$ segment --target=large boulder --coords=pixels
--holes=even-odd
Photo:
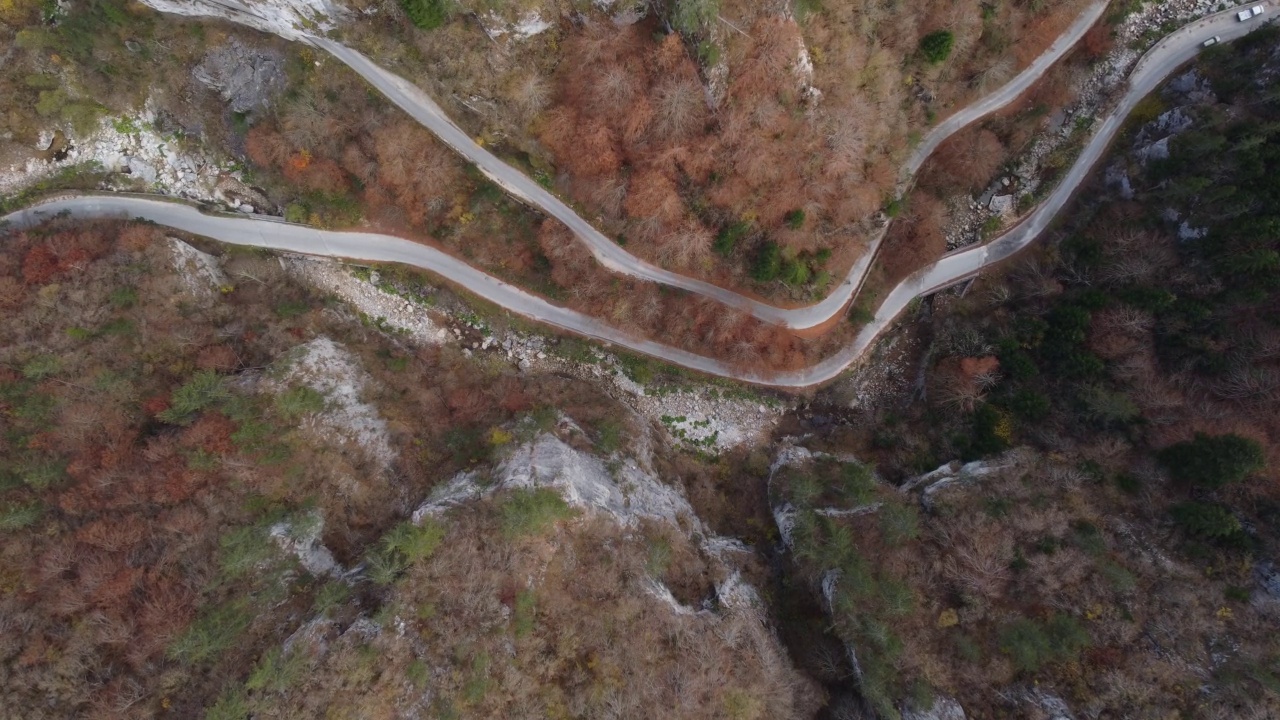
[[[244,113],[267,106],[273,97],[283,90],[286,79],[284,69],[285,58],[281,51],[271,48],[249,47],[233,37],[229,42],[210,51],[202,61],[192,71],[192,77],[198,82],[217,92],[228,104],[232,112]]]

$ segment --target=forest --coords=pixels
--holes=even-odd
[[[363,25],[344,30],[343,37],[441,98],[470,97],[466,103],[453,101],[451,116],[491,147],[581,206],[601,230],[640,256],[666,267],[784,301],[813,300],[858,258],[881,210],[893,201],[899,163],[928,126],[1006,80],[1044,49],[1081,10],[1081,2],[1025,2],[928,4],[800,2],[782,14],[752,3],[685,0],[655,4],[642,20],[617,23],[582,8],[546,32],[517,42],[503,37],[496,48],[475,40],[480,7],[461,2],[449,21],[420,31],[407,22],[393,27]],[[557,11],[539,5],[544,17]],[[1091,44],[1106,43],[1104,31]]]
[[[225,251],[215,272],[178,239],[149,224],[59,222],[5,237],[0,253],[0,591],[0,704],[31,717],[226,717],[294,712],[318,701],[339,717],[390,717],[415,702],[432,713],[509,717],[515,707],[591,709],[615,692],[617,669],[645,655],[655,678],[690,644],[709,653],[681,677],[707,690],[685,698],[689,718],[729,701],[785,717],[795,679],[784,657],[760,662],[715,639],[716,624],[689,625],[656,609],[632,583],[643,566],[675,587],[699,587],[700,564],[685,535],[654,526],[621,538],[611,523],[565,523],[575,515],[555,493],[504,494],[456,516],[415,526],[408,516],[431,489],[461,470],[486,468],[516,444],[568,425],[579,445],[614,453],[648,431],[591,383],[557,375],[522,375],[511,365],[480,362],[453,346],[414,346],[287,274],[276,257],[253,251]],[[555,582],[521,590],[528,569],[545,561],[548,537],[581,549]],[[523,661],[508,667],[502,647],[514,637],[536,658],[556,652],[560,678],[547,678]],[[484,623],[443,624],[466,599],[487,617],[508,606],[501,632]],[[569,600],[588,584],[627,601],[580,612]],[[408,617],[423,638],[411,648],[377,629]],[[668,646],[654,631],[614,633],[662,619],[683,644]],[[288,652],[290,637],[324,626],[311,652]],[[458,673],[423,696],[427,667]],[[326,699],[308,678],[335,678],[323,692],[359,689]],[[727,662],[735,684],[720,687]],[[512,563],[511,547],[531,564]],[[612,542],[617,554],[597,555]]]
[[[974,74],[968,85],[945,81],[989,61],[1008,70],[1029,58],[1029,48],[1052,37],[1075,13],[1073,6],[1007,4],[981,11],[979,41],[961,29],[925,32],[927,15],[896,13],[893,41],[864,29],[861,39],[846,37],[848,8],[804,5],[790,21],[727,3],[718,11],[759,25],[747,38],[721,24],[677,23],[676,33],[664,30],[668,18],[698,19],[708,13],[656,7],[652,17],[620,28],[597,17],[586,23],[563,22],[539,36],[491,50],[472,42],[481,32],[458,11],[429,33],[400,26],[373,39],[361,33],[387,30],[382,21],[342,29],[345,41],[367,45],[394,69],[413,77],[429,71],[429,88],[447,104],[465,88],[473,108],[460,107],[454,116],[497,152],[570,199],[629,250],[681,271],[793,300],[814,300],[860,251],[856,236],[871,228],[882,205],[904,233],[875,268],[869,292],[851,319],[819,339],[798,337],[731,309],[605,272],[563,227],[518,204],[335,62],[310,51],[256,37],[250,45],[280,46],[287,55],[285,91],[265,108],[229,114],[214,94],[182,73],[156,73],[165,64],[191,65],[245,32],[198,22],[158,22],[144,10],[102,2],[69,5],[48,18],[58,33],[36,27],[37,6],[15,3],[8,20],[19,39],[12,73],[3,74],[19,101],[11,109],[16,153],[53,117],[38,110],[60,98],[87,110],[86,123],[150,102],[159,109],[155,125],[185,144],[201,136],[238,156],[245,183],[267,191],[268,212],[324,227],[366,226],[438,244],[491,273],[634,332],[753,370],[785,370],[811,364],[848,340],[886,283],[935,256],[950,218],[949,198],[989,181],[1005,154],[1019,150],[1044,117],[1034,109],[1058,101],[1074,76],[1069,70],[1028,99],[1009,129],[958,138],[941,149],[920,197],[893,201],[868,173],[875,152],[882,182],[892,183],[905,141],[856,139],[887,106],[864,107],[869,121],[851,123],[843,105],[888,89],[863,78],[855,91],[834,82],[832,62],[861,54],[856,43],[884,44],[871,56],[918,70],[903,81],[933,88],[903,103],[908,116],[936,118],[1010,74],[1004,71]],[[41,187],[95,187],[103,178],[93,171],[58,177]],[[150,99],[111,93],[106,82],[126,68],[130,87],[150,89]],[[1082,63],[1106,50],[1109,28],[1102,26],[1086,40]],[[826,159],[827,168],[775,160],[779,152]],[[796,76],[797,51],[814,63],[810,82]],[[832,220],[834,202],[859,204]],[[706,94],[723,84],[720,103],[707,106]],[[902,124],[887,123],[877,134],[898,132]],[[156,63],[133,63],[134,55],[153,57]],[[476,75],[496,63],[497,77]],[[933,54],[917,46],[928,36]],[[886,11],[868,5],[869,18]]]
[[[1144,102],[1109,162],[1130,178],[1132,198],[1098,177],[1042,243],[966,287],[924,299],[885,346],[900,354],[898,395],[859,405],[854,376],[799,398],[767,443],[720,453],[649,442],[663,436],[590,380],[487,362],[451,344],[416,346],[289,275],[272,254],[214,247],[140,223],[56,223],[3,237],[0,267],[0,706],[30,708],[30,717],[394,717],[406,708],[434,717],[590,717],[662,707],[681,717],[904,717],[952,697],[974,718],[1051,717],[1057,701],[1083,717],[1271,718],[1280,712],[1275,556],[1280,535],[1280,234],[1276,32],[1207,51],[1194,76],[1208,100],[1166,89]],[[730,2],[673,4],[666,13],[619,29],[599,18],[563,22],[480,80],[478,51],[443,57],[480,30],[445,3],[410,3],[404,67],[436,68],[437,89],[471,83],[500,108],[468,128],[591,212],[630,249],[671,266],[801,300],[849,259],[842,234],[882,207],[903,219],[879,286],[942,247],[948,196],[987,185],[1111,41],[1106,31],[1008,113],[952,138],[911,195],[892,204],[880,188],[903,137],[988,83],[965,70],[1006,51],[1020,63],[1053,22],[1048,4],[1005,4],[941,30],[926,22],[928,6],[881,18],[876,47],[849,44],[848,7],[804,2],[791,21],[756,17],[738,32],[717,21],[751,16]],[[796,367],[828,351],[857,328],[846,322],[822,340],[801,340],[709,303],[605,274],[563,227],[516,203],[341,69],[305,50],[289,49],[287,87],[267,110],[210,123],[288,219],[331,228],[362,224],[440,244],[491,272],[642,333],[754,367]],[[504,491],[415,524],[410,513],[434,488],[463,471],[484,481],[513,447],[547,433],[618,468],[649,451],[656,474],[684,492],[707,532],[744,540],[742,572],[762,595],[774,633],[750,615],[705,616],[720,578],[684,532],[646,523],[624,530],[545,491]],[[185,62],[226,38],[206,24],[166,23],[108,0],[76,7],[55,33],[28,27],[12,57],[30,76],[3,75],[13,132],[31,136],[51,117],[75,126],[125,107],[94,99],[119,78],[180,94],[185,80],[150,78],[160,60]],[[356,396],[386,431],[377,452],[328,425],[349,395],[300,371],[318,347],[358,379]],[[889,87],[837,88],[830,79],[855,59],[905,71]],[[869,96],[889,125],[837,128],[835,118]],[[1160,118],[1190,121],[1167,141],[1167,158],[1140,152]],[[802,37],[821,99],[790,81]],[[42,8],[0,4],[5,41]],[[216,253],[221,278],[205,281],[187,246]],[[625,358],[626,375],[662,391],[647,360]],[[854,178],[869,191],[838,206],[830,189]],[[702,101],[721,62],[727,65],[720,106]],[[177,125],[214,98],[193,94]],[[675,606],[654,602],[650,580],[664,584]],[[130,40],[158,63],[130,63]],[[791,151],[823,163],[780,162]],[[801,441],[809,457],[782,463]],[[335,571],[308,552],[330,550]],[[50,77],[77,77],[71,93]]]
[[[559,302],[610,321],[631,332],[753,368],[796,368],[838,340],[808,341],[713,302],[606,272],[564,226],[518,203],[440,143],[431,134],[373,92],[352,71],[310,50],[201,22],[158,22],[144,10],[125,12],[107,0],[97,4],[72,6],[55,21],[68,32],[48,33],[28,27],[20,32],[38,34],[41,40],[19,43],[13,50],[14,64],[0,76],[16,100],[9,109],[15,136],[0,152],[25,152],[50,120],[35,109],[47,83],[63,83],[56,92],[92,100],[92,124],[116,112],[126,116],[146,99],[110,93],[95,57],[128,65],[130,87],[149,87],[157,112],[156,126],[173,135],[173,142],[221,145],[237,159],[245,185],[263,189],[272,207],[261,208],[290,220],[325,227],[367,227],[437,244],[489,272]],[[228,112],[221,98],[186,74],[157,72],[166,63],[188,66],[234,39],[250,47],[276,48],[286,57],[284,90],[265,107],[242,113]],[[58,188],[96,189],[105,179],[102,173],[73,168],[3,205],[21,205],[31,194]],[[127,42],[155,56],[156,63],[133,63]],[[122,189],[150,190],[123,175],[109,181]]]
[[[861,698],[889,717],[898,698],[945,693],[978,717],[1002,717],[1030,687],[1053,694],[1079,713],[1149,713],[1190,717],[1270,717],[1280,706],[1280,648],[1275,641],[1277,603],[1271,581],[1280,533],[1280,407],[1273,383],[1280,358],[1276,235],[1275,124],[1280,108],[1268,73],[1277,61],[1273,29],[1207,54],[1190,76],[1210,99],[1195,101],[1175,89],[1157,93],[1131,125],[1115,161],[1132,176],[1133,197],[1125,198],[1099,176],[1045,243],[970,287],[933,296],[902,331],[920,344],[909,360],[921,373],[892,399],[858,413],[839,410],[840,390],[815,398],[812,414],[836,414],[843,423],[810,426],[826,437],[815,446],[843,458],[851,453],[901,490],[886,493],[860,464],[825,460],[788,470],[779,493],[796,508],[794,572],[806,579],[796,603],[815,620],[801,637],[847,642],[859,650]],[[1142,134],[1160,119],[1182,116],[1192,121],[1168,140],[1169,156],[1144,160],[1139,150],[1160,137]],[[879,509],[844,518],[823,509],[877,505]],[[919,510],[900,507],[903,491],[919,497]],[[834,608],[835,629],[825,634],[826,602]],[[845,661],[826,676],[853,672]],[[836,576],[834,595],[823,582]]]

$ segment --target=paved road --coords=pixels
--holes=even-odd
[[[378,65],[364,55],[335,41],[311,36],[306,41],[322,49],[354,70],[395,104],[422,124],[507,192],[566,224],[588,247],[599,263],[612,271],[676,287],[711,298],[750,313],[763,321],[800,330],[822,325],[841,312],[859,290],[888,226],[877,229],[861,258],[827,297],[814,305],[783,309],[707,282],[665,270],[632,255],[577,214],[572,208],[520,171],[488,152],[457,126],[429,96],[413,84]],[[927,157],[943,141],[973,121],[1012,102],[1070,50],[1101,17],[1108,1],[1100,0],[1089,6],[1043,54],[1004,86],[946,119],[932,130],[911,153],[901,175],[908,183]]]
[[[851,344],[814,366],[787,377],[798,385],[816,384],[834,377],[855,361],[913,300],[978,274],[983,269],[1008,258],[1031,243],[1049,227],[1108,148],[1137,104],[1179,68],[1196,57],[1206,39],[1219,35],[1223,43],[1235,40],[1276,19],[1278,0],[1265,0],[1265,15],[1247,22],[1239,22],[1234,15],[1238,8],[1202,18],[1165,37],[1142,57],[1131,73],[1127,92],[1117,105],[1096,128],[1094,135],[1070,169],[1047,199],[1020,223],[990,243],[950,254],[911,275],[892,290],[877,310],[874,318]]]
[[[595,339],[611,343],[708,374],[779,387],[807,387],[833,379],[857,359],[913,299],[968,277],[1024,248],[1047,228],[1115,137],[1133,107],[1171,73],[1196,55],[1204,38],[1219,34],[1227,42],[1261,26],[1261,19],[1239,24],[1231,13],[1222,13],[1199,21],[1166,37],[1142,59],[1130,79],[1130,88],[1115,110],[1098,126],[1098,130],[1056,190],[1029,217],[992,243],[946,256],[903,281],[888,296],[873,319],[851,344],[809,368],[773,375],[739,372],[722,362],[624,333],[588,315],[558,306],[486,274],[434,248],[391,236],[358,232],[327,231],[260,218],[202,214],[194,207],[176,202],[124,196],[80,196],[57,199],[0,218],[15,228],[31,227],[63,211],[80,218],[137,217],[225,242],[287,251],[381,262],[400,262],[435,272],[465,289],[518,314]],[[1268,13],[1275,13],[1275,0],[1268,0]]]
[[[1047,70],[1066,55],[1101,18],[1110,3],[1106,0],[1089,6],[1053,44],[1026,68],[999,89],[948,117],[932,129],[911,152],[900,171],[897,192],[899,198],[908,192],[918,171],[929,156],[947,139],[973,122],[1012,103],[1044,75]],[[840,284],[823,300],[811,306],[788,311],[784,323],[792,328],[801,329],[825,323],[844,309],[860,290],[890,228],[887,222],[873,233],[864,252],[850,269]]]
[[[902,171],[903,180],[913,177],[929,156],[948,138],[971,123],[986,115],[1004,107],[1018,98],[1060,59],[1065,56],[1102,17],[1109,3],[1104,1],[1090,5],[1052,45],[1026,68],[1003,86],[945,119],[931,130],[912,151]]]
[[[258,15],[252,5],[238,0],[144,0],[159,11],[189,16],[205,15],[227,19],[292,40],[300,40],[324,50],[356,72],[390,100],[469,161],[473,162],[487,177],[514,196],[564,223],[583,241],[599,263],[614,272],[677,287],[749,312],[762,321],[799,330],[820,326],[839,314],[859,290],[889,226],[877,228],[862,256],[827,297],[814,305],[783,309],[716,285],[663,269],[630,254],[583,219],[572,208],[524,174],[480,146],[445,114],[436,102],[415,85],[374,63],[366,56],[342,44],[295,28],[287,29]],[[1104,12],[1108,0],[1095,0],[1041,56],[1004,86],[953,115],[933,129],[911,153],[900,175],[904,189],[926,158],[941,142],[974,120],[1012,102],[1077,43]]]
[[[35,226],[64,212],[81,219],[120,219],[141,218],[158,224],[231,244],[323,256],[352,258],[370,262],[396,262],[429,270],[474,294],[522,316],[601,341],[608,342],[676,364],[713,375],[772,385],[776,380],[763,375],[738,373],[724,363],[623,332],[595,318],[551,303],[545,299],[493,277],[440,250],[405,239],[373,233],[317,230],[311,227],[244,216],[202,214],[195,206],[180,202],[121,195],[81,195],[50,200],[0,218],[13,231]]]

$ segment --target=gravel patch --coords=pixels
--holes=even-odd
[[[324,410],[303,416],[298,424],[320,437],[341,442],[348,441],[357,445],[383,470],[389,468],[396,455],[391,443],[387,424],[375,407],[362,400],[364,389],[372,380],[361,366],[359,360],[343,346],[326,337],[320,337],[296,348],[283,363],[278,378],[270,378],[263,388],[280,394],[293,386],[305,386],[325,396]]]
[[[28,159],[0,169],[0,193],[9,194],[54,175],[65,168],[86,165],[111,174],[110,185],[129,190],[141,184],[146,190],[195,200],[223,201],[216,191],[220,177],[226,175],[239,176],[230,163],[221,161],[210,154],[192,150],[177,136],[156,130],[156,113],[149,107],[136,117],[104,119],[95,130],[86,135],[64,130],[71,145],[58,159],[44,160],[40,156],[49,146],[55,136],[52,130],[41,134]]]
[[[222,269],[218,258],[203,252],[174,237],[168,237],[173,263],[185,290],[197,299],[208,300],[216,296],[225,287],[229,287],[230,283]]]
[[[283,269],[291,276],[346,301],[362,314],[407,336],[419,344],[428,345],[441,344],[450,338],[448,331],[431,318],[432,311],[418,305],[409,299],[379,289],[371,282],[359,278],[347,267],[329,260],[300,256],[281,256],[280,262]]]
[[[694,383],[678,387],[645,386],[628,378],[621,360],[606,349],[577,342],[574,353],[565,352],[569,342],[528,333],[490,328],[484,320],[417,291],[408,291],[372,272],[323,258],[283,256],[280,264],[291,276],[341,298],[380,328],[390,330],[417,344],[430,345],[449,343],[461,346],[467,356],[489,356],[529,373],[556,372],[602,384],[619,400],[645,418],[662,426],[671,438],[691,448],[715,453],[766,439],[790,405],[740,386],[712,386]]]
[[[916,342],[913,337],[896,332],[876,345],[868,361],[857,364],[851,373],[834,388],[835,395],[851,409],[869,412],[883,406],[885,402],[902,396],[914,379],[915,369],[912,364],[912,349]]]

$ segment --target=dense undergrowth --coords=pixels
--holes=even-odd
[[[873,572],[844,571],[860,587],[875,588],[876,571],[904,584],[917,604],[886,623],[893,632],[859,637],[836,633],[872,658],[889,650],[898,699],[919,685],[959,698],[966,709],[987,717],[1015,711],[1032,687],[1061,696],[1076,713],[1176,713],[1186,717],[1268,717],[1280,708],[1280,648],[1275,641],[1277,599],[1266,585],[1280,541],[1280,393],[1276,393],[1280,246],[1275,237],[1277,162],[1273,126],[1280,113],[1268,72],[1277,63],[1272,29],[1210,54],[1195,67],[1214,97],[1198,102],[1173,89],[1154,96],[1123,142],[1145,147],[1162,138],[1153,120],[1186,117],[1192,122],[1168,141],[1168,158],[1117,157],[1133,178],[1131,200],[1104,186],[1088,190],[1053,243],[967,291],[936,296],[922,334],[921,379],[896,406],[878,406],[868,424],[830,432],[831,448],[871,458],[890,479],[908,479],[953,458],[985,461],[996,469],[925,496],[919,538],[904,555],[881,551],[871,520],[822,518],[817,535],[840,558],[851,544]],[[878,706],[881,686],[874,671],[864,674],[863,696]],[[854,611],[860,625],[883,621],[881,613]],[[848,565],[831,558],[819,567]]]
[[[1081,2],[1016,2],[904,5],[874,0],[850,3],[797,2],[783,8],[733,1],[681,0],[646,4],[645,13],[615,23],[597,6],[533,2],[501,7],[479,2],[404,4],[408,18],[388,13],[381,21],[344,27],[341,36],[425,85],[473,135],[519,161],[585,210],[599,228],[638,254],[674,269],[791,300],[813,298],[854,261],[875,215],[892,197],[900,156],[933,122],[1009,78],[1072,21]],[[552,26],[534,37],[515,39],[508,26],[534,13]],[[625,15],[626,3],[608,9],[606,14]],[[951,168],[965,173],[963,160]]]
[[[410,524],[406,517],[433,486],[463,469],[481,470],[519,440],[555,429],[561,412],[582,428],[573,443],[601,442],[601,452],[627,451],[633,430],[615,403],[580,381],[548,376],[523,377],[507,365],[481,362],[448,347],[409,348],[326,298],[295,284],[271,255],[237,250],[223,256],[224,279],[211,286],[187,264],[176,268],[164,233],[148,225],[60,223],[6,236],[0,255],[0,520],[0,704],[34,717],[198,717],[231,718],[278,708],[349,708],[353,716],[370,717],[412,704],[469,716],[511,715],[510,706],[593,708],[621,688],[613,678],[649,642],[654,678],[678,658],[662,639],[615,623],[682,622],[643,588],[642,578],[595,554],[615,542],[657,578],[700,595],[708,589],[695,573],[701,562],[684,534],[654,527],[624,542],[613,525],[576,522],[561,498],[545,491],[510,493],[465,514]],[[358,395],[386,424],[391,458],[333,429],[345,401],[295,373],[299,350],[330,337],[368,374]],[[773,686],[790,683],[786,659],[737,654],[732,687],[705,680],[710,694],[687,699],[691,718],[727,703],[784,714]],[[560,652],[564,665],[557,678],[536,674],[541,661],[509,668],[503,646],[510,635]],[[566,563],[562,586],[519,586],[535,566],[510,565],[507,544],[525,545],[530,561]],[[384,662],[382,649],[398,616],[414,619],[425,645],[402,645]],[[285,642],[301,627],[344,648],[328,658]],[[299,705],[300,687],[335,674],[324,690],[343,693],[318,705]],[[456,662],[460,675],[423,697],[427,677]],[[316,541],[331,549],[339,578],[308,553]],[[575,593],[592,582],[627,600],[621,604]],[[473,602],[486,613],[484,623],[448,605]],[[577,559],[554,554],[558,544],[579,545]],[[474,554],[459,567],[459,549],[468,542]],[[386,691],[397,699],[385,707],[372,700]],[[560,602],[565,596],[590,605],[591,611]],[[426,593],[411,609],[405,593]]]

